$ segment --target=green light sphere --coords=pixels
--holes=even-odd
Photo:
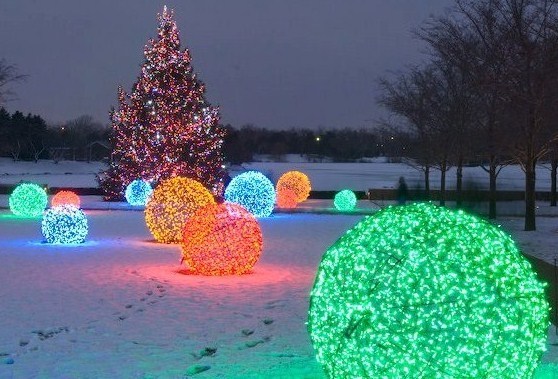
[[[15,188],[9,198],[9,207],[14,215],[25,217],[36,217],[41,215],[47,206],[48,202],[47,192],[37,184],[29,183],[22,183]]]
[[[334,200],[334,204],[335,208],[341,211],[349,211],[354,209],[356,205],[357,201],[356,194],[352,191],[347,189],[339,192],[335,195]]]
[[[531,378],[545,347],[549,307],[544,295],[544,284],[538,281],[528,261],[523,257],[512,239],[499,228],[475,216],[427,204],[413,204],[407,206],[389,207],[359,222],[326,251],[321,262],[310,298],[308,328],[318,359],[329,378],[491,378],[506,379]]]

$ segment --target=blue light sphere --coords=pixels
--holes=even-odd
[[[225,190],[225,200],[232,203],[236,203],[241,205],[256,217],[266,217],[272,214],[275,201],[275,189],[271,181],[261,173],[256,171],[248,171],[233,178]]]
[[[63,205],[51,208],[44,213],[42,223],[42,233],[47,243],[56,244],[76,244],[84,242],[88,232],[88,224],[86,216],[83,211],[71,205]]]
[[[41,215],[47,206],[48,202],[48,197],[46,191],[38,185],[33,183],[22,183],[17,186],[9,197],[9,207],[13,214],[17,216],[28,217],[36,217]]]
[[[127,201],[130,205],[137,206],[144,206],[147,202],[151,196],[153,192],[151,185],[147,181],[140,179],[136,179],[129,184],[126,188],[125,193],[125,197]]]
[[[356,205],[357,201],[356,194],[352,191],[347,189],[339,192],[335,195],[334,200],[334,204],[335,208],[341,211],[349,211],[354,209]]]

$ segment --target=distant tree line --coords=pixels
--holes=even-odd
[[[417,37],[427,43],[429,54],[425,63],[380,80],[382,92],[379,102],[389,110],[394,117],[387,122],[394,132],[408,136],[413,147],[408,150],[410,159],[424,172],[425,186],[429,190],[429,173],[432,168],[442,172],[440,185],[442,204],[444,200],[446,173],[450,167],[456,167],[458,193],[462,192],[462,169],[465,161],[473,160],[482,161],[490,179],[490,218],[496,217],[496,182],[501,168],[510,163],[519,163],[525,174],[525,230],[535,230],[535,167],[543,159],[552,162],[553,205],[556,205],[556,168],[558,164],[557,135],[558,71],[558,5],[555,1],[539,0],[456,0],[454,7],[442,16],[432,18],[415,32]]]
[[[18,110],[11,114],[4,108],[0,107],[0,156],[9,157],[16,161],[20,160],[37,161],[41,159],[85,159],[92,157],[86,149],[92,142],[99,141],[106,142],[108,139],[109,129],[99,123],[95,122],[91,116],[81,116],[64,124],[48,125],[41,116],[29,114],[25,115]],[[106,154],[108,155],[108,148]]]
[[[279,130],[271,130],[251,125],[246,125],[240,128],[235,128],[230,125],[226,125],[227,133],[224,145],[226,159],[233,164],[251,161],[256,154],[268,154],[279,160],[286,154],[304,154],[317,162],[326,157],[337,162],[354,161],[364,157],[390,156],[395,157],[401,156],[406,148],[404,142],[395,137],[391,131],[382,129],[352,129],[348,128],[342,129],[319,130],[301,129]]]

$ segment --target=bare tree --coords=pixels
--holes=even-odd
[[[472,155],[488,163],[481,166],[489,175],[489,218],[496,218],[496,200],[497,178],[500,171],[509,162],[506,158],[508,145],[503,141],[506,134],[501,117],[505,102],[503,95],[507,62],[507,36],[502,29],[499,20],[499,1],[465,1],[457,0],[456,6],[450,14],[431,19],[416,34],[429,44],[431,56],[454,67],[466,76],[469,85],[467,93],[472,95],[464,102],[468,105],[462,110],[471,117],[470,121],[469,147]]]
[[[446,173],[452,166],[456,165],[456,194],[457,206],[461,206],[462,174],[464,160],[470,153],[472,98],[468,73],[460,68],[444,60],[437,59],[433,61],[428,79],[430,83],[429,97],[427,102],[429,111],[429,120],[434,136],[435,145],[431,147],[434,152],[436,167],[441,172],[440,193],[440,204],[445,206],[446,194]]]
[[[558,99],[556,88],[558,84],[558,32],[556,28],[558,19],[555,1],[547,0],[479,0],[473,1],[457,0],[453,13],[431,21],[418,33],[432,48],[435,55],[471,73],[477,92],[478,115],[477,122],[487,142],[480,150],[488,157],[491,195],[490,217],[495,217],[495,198],[496,178],[500,169],[506,164],[506,155],[511,155],[521,166],[525,173],[525,230],[535,230],[535,168],[538,161],[547,153],[556,134],[551,122],[555,114],[553,105]]]
[[[12,90],[9,88],[10,84],[24,80],[26,77],[26,75],[19,74],[16,66],[8,64],[5,59],[0,59],[0,105],[5,103],[9,100],[13,98],[14,94]]]
[[[400,119],[409,131],[414,143],[409,148],[408,152],[413,161],[407,161],[412,167],[423,171],[426,197],[430,197],[430,171],[434,163],[434,158],[432,151],[433,134],[430,128],[427,101],[429,88],[428,73],[419,67],[415,67],[405,74],[398,74],[394,79],[380,78],[379,83],[382,92],[377,102],[390,111],[396,118]],[[385,122],[385,124],[393,126],[393,122]]]
[[[407,120],[407,124],[415,136],[416,144],[413,157],[425,174],[425,184],[429,190],[428,175],[431,168],[440,169],[440,205],[445,205],[446,197],[446,173],[456,162],[459,166],[458,175],[458,187],[460,194],[462,185],[461,181],[463,160],[466,153],[466,141],[465,134],[468,129],[469,105],[465,76],[461,71],[443,61],[438,60],[424,67],[411,69],[409,73],[401,75],[391,82],[385,79],[379,81],[384,93],[378,102],[395,114]]]
[[[556,135],[551,118],[558,97],[555,90],[558,74],[558,31],[556,27],[558,20],[557,6],[554,1],[540,0],[506,0],[500,6],[504,29],[509,36],[510,58],[508,62],[508,110],[510,131],[513,138],[513,151],[514,157],[525,172],[525,230],[536,230],[535,205],[535,168],[540,159],[548,153]]]

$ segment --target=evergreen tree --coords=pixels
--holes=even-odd
[[[205,87],[193,71],[189,49],[181,51],[180,46],[179,32],[173,17],[173,12],[165,7],[162,14],[158,15],[159,23],[157,38],[149,42],[144,51],[145,61],[141,69],[141,74],[134,86],[131,94],[127,94],[119,87],[119,108],[111,112],[113,132],[111,138],[113,149],[110,167],[99,179],[107,200],[121,199],[125,188],[132,180],[140,178],[154,183],[173,176],[185,176],[199,181],[216,195],[222,193],[224,177],[222,147],[225,129],[218,124],[219,114],[217,107],[212,107],[204,97]]]

